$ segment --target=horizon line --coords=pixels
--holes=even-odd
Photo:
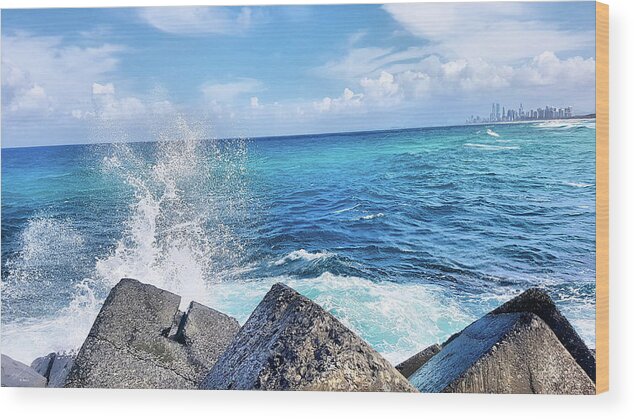
[[[331,135],[345,135],[399,131],[415,130],[439,128],[446,128],[470,126],[523,124],[536,122],[583,119],[591,119],[596,118],[595,112],[583,115],[578,115],[568,118],[545,119],[514,121],[502,121],[471,123],[440,125],[436,125],[413,127],[393,128],[370,130],[364,130],[333,132],[310,133],[296,134],[290,134],[263,136],[241,136],[213,138],[198,138],[197,141],[208,141],[215,140],[220,141],[246,139],[258,140],[259,139],[278,139],[294,137],[326,136]],[[13,146],[8,147],[0,146],[0,150],[22,149],[48,147],[79,146],[101,145],[114,144],[130,144],[155,143],[159,140],[134,140],[132,141],[107,142],[71,143],[61,144],[39,145]]]

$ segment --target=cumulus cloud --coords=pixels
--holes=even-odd
[[[400,90],[399,85],[395,80],[394,75],[385,71],[382,71],[377,79],[365,78],[361,79],[360,84],[369,98],[384,100],[382,99],[392,98],[398,95]]]
[[[232,7],[193,7],[149,7],[139,9],[139,15],[143,21],[161,31],[174,34],[188,35],[205,34],[239,34],[245,31],[251,26],[252,18],[252,10],[247,7],[240,8]]]
[[[493,63],[480,58],[467,58],[443,59],[437,55],[432,55],[405,63],[398,61],[394,65],[387,56],[382,56],[381,60],[387,70],[377,70],[373,67],[369,69],[371,75],[349,80],[350,85],[341,96],[335,98],[325,97],[321,100],[313,103],[313,108],[321,113],[346,113],[352,110],[367,112],[388,107],[413,107],[426,101],[449,96],[456,97],[471,97],[483,95],[487,98],[504,94],[511,91],[520,97],[527,96],[538,88],[550,87],[550,91],[569,92],[593,88],[595,73],[595,60],[591,58],[574,57],[561,59],[553,51],[545,51],[514,66]]]
[[[92,88],[92,94],[95,95],[113,95],[114,93],[114,84],[110,83],[104,85],[97,83],[93,83]]]
[[[114,120],[119,121],[130,120],[137,121],[140,119],[151,119],[157,116],[174,112],[175,108],[170,101],[163,99],[157,100],[150,98],[141,98],[134,96],[117,96],[114,83],[98,84],[100,83],[93,83],[92,88],[92,99],[95,110],[91,113],[84,113],[83,115],[74,110],[72,115],[77,118],[94,117],[103,121],[110,121]]]
[[[262,90],[262,83],[257,80],[249,78],[243,78],[233,82],[223,83],[205,83],[201,88],[202,93],[208,102],[213,103],[228,103],[233,101],[240,96],[256,92]]]
[[[556,52],[574,51],[594,45],[594,33],[590,31],[574,31],[561,29],[554,25],[536,19],[536,6],[530,3],[502,2],[476,2],[472,3],[433,3],[387,4],[382,7],[409,32],[431,42],[435,51],[440,54],[453,57],[482,58],[490,61],[505,62],[534,56],[542,52],[545,47]]]
[[[517,89],[550,86],[558,90],[585,88],[590,88],[594,85],[595,69],[595,60],[591,58],[574,57],[561,59],[552,51],[545,51],[530,59],[525,60],[514,66],[490,62],[481,58],[467,58],[443,59],[437,55],[427,55],[405,63],[400,59],[404,54],[382,54],[380,60],[383,69],[373,66],[365,69],[368,75],[347,81],[353,86],[356,82],[360,90],[358,102],[368,105],[393,105],[407,99],[418,99],[435,95],[460,94],[471,94],[479,92],[491,93],[501,89]],[[331,98],[325,98],[319,105],[321,109],[330,109],[329,102]],[[349,62],[350,58],[359,56],[353,52],[340,63]],[[333,64],[332,69],[336,68],[341,64]]]
[[[3,67],[2,94],[4,109],[12,113],[47,113],[52,110],[53,102],[43,87],[37,83],[33,82],[27,73],[9,64],[5,67]]]
[[[259,102],[259,98],[256,96],[254,96],[250,98],[250,105],[252,109],[258,109],[263,107]]]
[[[119,55],[126,49],[122,46],[109,44],[87,47],[65,44],[61,37],[36,36],[25,33],[3,36],[2,65],[2,90],[3,110],[12,113],[30,112],[34,115],[55,113],[71,115],[73,109],[85,108],[90,106],[92,83],[110,74],[119,64]]]
[[[355,94],[350,88],[345,88],[341,96],[335,98],[325,97],[321,100],[313,103],[314,109],[320,112],[343,111],[353,109],[357,109],[361,106],[363,98],[363,94]]]
[[[87,141],[94,132],[94,123],[120,121],[135,129],[139,137],[147,138],[141,131],[148,132],[156,121],[156,115],[164,116],[168,113],[175,112],[175,106],[162,95],[117,91],[115,83],[121,55],[127,50],[124,46],[104,43],[92,38],[83,39],[77,43],[70,43],[62,37],[39,36],[21,32],[3,36],[2,61],[2,119],[4,130],[3,144],[13,146],[21,145],[26,142],[34,144],[66,143],[76,141]]]

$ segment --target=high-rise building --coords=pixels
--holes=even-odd
[[[524,109],[523,103],[520,103],[518,109],[507,108],[498,103],[494,102],[491,105],[491,111],[488,118],[472,115],[466,119],[467,123],[505,122],[546,119],[564,119],[573,117],[571,106],[558,108],[558,107],[548,105],[543,108],[531,109]]]

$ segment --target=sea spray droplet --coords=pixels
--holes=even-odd
[[[55,275],[76,266],[81,265],[85,240],[79,231],[75,229],[70,220],[58,220],[51,217],[37,216],[29,220],[19,239],[20,251],[9,259],[6,263],[7,275],[2,282],[4,297],[21,299],[27,297],[39,299],[46,298],[47,287],[51,286]]]

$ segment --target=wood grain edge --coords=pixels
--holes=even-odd
[[[596,390],[597,394],[608,391],[609,387],[609,9],[607,4],[596,2]]]

